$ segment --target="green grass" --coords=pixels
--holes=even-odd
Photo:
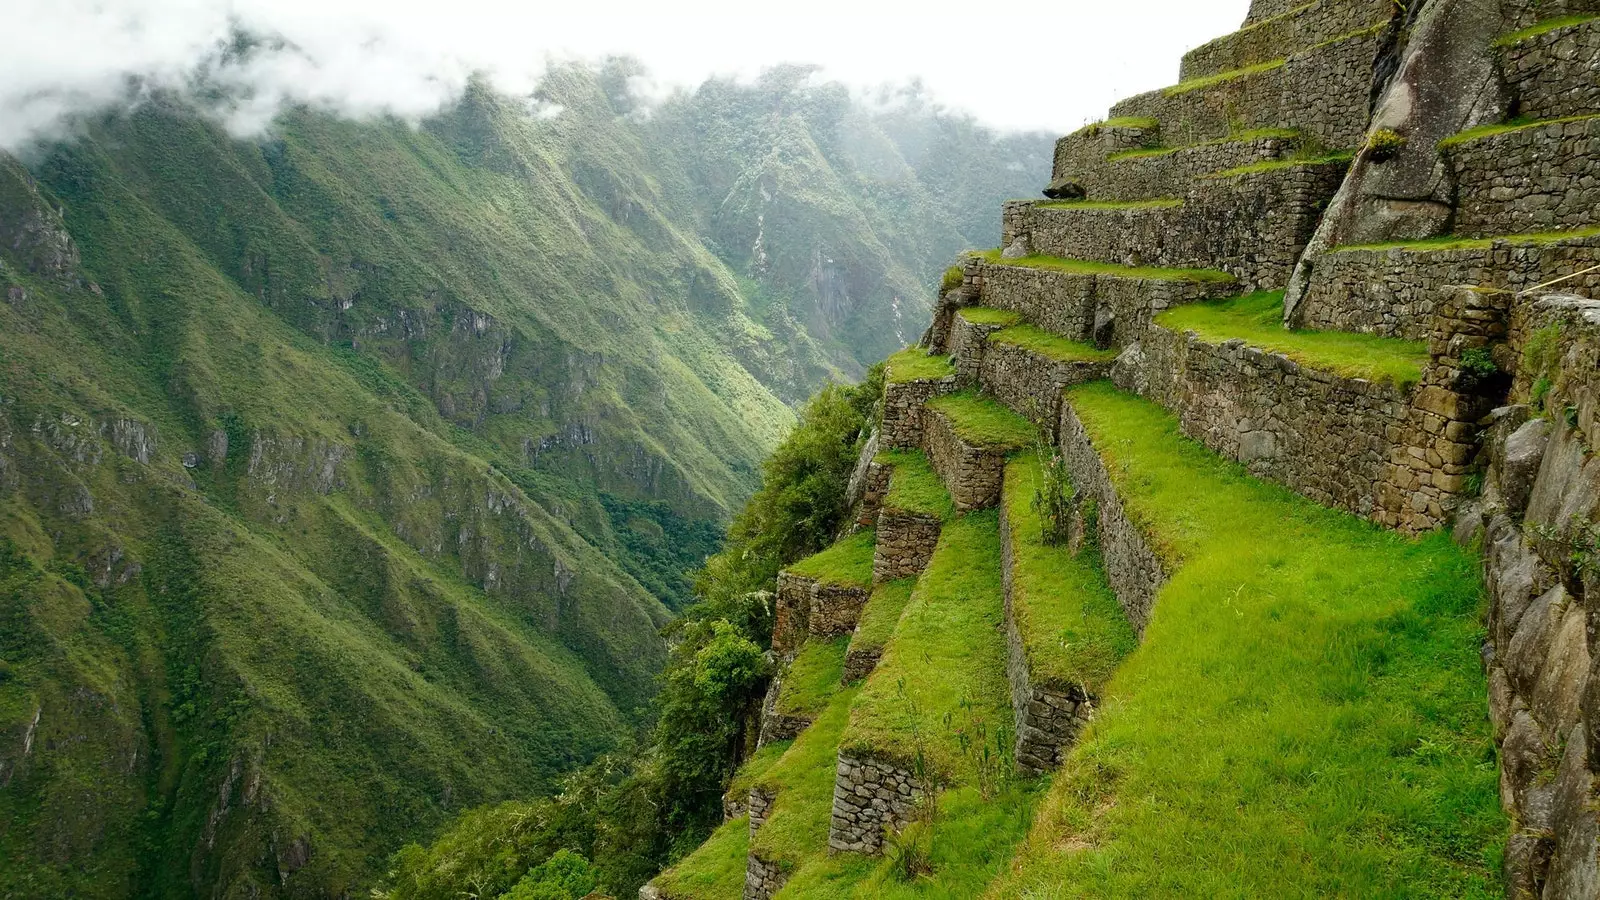
[[[1559,124],[1600,119],[1600,114],[1583,115],[1541,120],[1526,118],[1516,118],[1503,123],[1491,124],[1468,129],[1445,139],[1439,143],[1440,150],[1474,141],[1510,133],[1538,128],[1554,124]]]
[[[971,784],[972,764],[959,748],[955,730],[945,717],[959,726],[964,698],[974,706],[972,715],[997,728],[1009,720],[1009,691],[1005,677],[1005,642],[1000,626],[1003,610],[997,513],[991,510],[966,515],[946,525],[933,556],[901,616],[881,661],[852,708],[849,725],[841,740],[841,749],[910,764],[918,752],[916,733],[920,733],[929,765],[961,784]]]
[[[1475,560],[1442,533],[1412,541],[1262,482],[1181,435],[1178,421],[1165,410],[1100,383],[1070,390],[1069,399],[1100,451],[1130,515],[1157,543],[1173,570],[1139,648],[1113,677],[1097,718],[1060,772],[1012,871],[989,891],[991,897],[1499,897],[1498,861],[1508,824],[1498,805],[1495,753],[1483,707],[1481,589]]]
[[[1169,87],[1162,91],[1167,96],[1175,96],[1207,88],[1219,84],[1281,68],[1286,63],[1286,59],[1278,59],[1231,71],[1189,80]]]
[[[910,347],[889,357],[886,363],[886,382],[898,384],[922,380],[935,380],[955,375],[955,370],[946,356],[930,355],[922,348]]]
[[[1282,327],[1282,292],[1260,292],[1228,300],[1180,306],[1157,315],[1156,324],[1181,332],[1193,331],[1211,344],[1239,338],[1251,346],[1282,354],[1304,366],[1344,376],[1394,384],[1403,388],[1418,383],[1427,360],[1426,344],[1372,335],[1338,332],[1287,330]]]
[[[967,390],[930,400],[926,407],[948,416],[956,433],[966,442],[992,448],[1013,449],[1029,446],[1038,436],[1032,424],[1003,405],[972,390]]]
[[[1231,143],[1238,143],[1275,138],[1289,140],[1295,140],[1301,137],[1301,132],[1295,129],[1273,128],[1259,128],[1234,133],[1224,138],[1213,139],[1194,144],[1172,147],[1162,147],[1142,148],[1117,152],[1107,155],[1107,162],[1113,162],[1170,155],[1185,150]]]
[[[907,578],[879,585],[874,591],[863,611],[850,645],[850,651],[881,651],[888,643],[916,584],[916,578]]]
[[[823,584],[847,586],[870,587],[872,579],[872,567],[875,545],[875,529],[865,529],[844,537],[828,548],[787,568],[788,573],[813,579]]]
[[[989,338],[991,342],[1017,346],[1040,354],[1058,362],[1108,362],[1116,358],[1116,350],[1102,350],[1083,342],[1070,340],[1031,324],[1021,324],[992,333]]]
[[[1007,260],[998,249],[975,252],[975,255],[992,264],[1031,267],[1077,275],[1119,277],[1123,278],[1214,283],[1233,283],[1236,279],[1231,274],[1215,270],[1144,267],[1131,267],[1109,262],[1077,260],[1036,254]]]
[[[1173,208],[1181,207],[1184,201],[1180,198],[1154,198],[1149,199],[1126,201],[1096,200],[1069,200],[1045,201],[1037,203],[1037,207],[1047,209],[1121,210]]]
[[[779,714],[809,719],[814,718],[827,704],[830,698],[839,690],[846,648],[851,636],[843,635],[825,640],[813,638],[808,640],[790,663],[783,679],[776,705]]]
[[[1351,150],[1306,157],[1293,157],[1284,159],[1263,161],[1209,174],[1202,177],[1220,179],[1267,172],[1278,171],[1302,167],[1338,163],[1349,163],[1355,156]]]
[[[889,490],[884,502],[886,508],[948,520],[955,515],[955,507],[942,480],[932,468],[923,452],[919,450],[896,450],[880,453],[877,458],[878,462],[892,467]]]
[[[1600,14],[1589,13],[1571,15],[1544,20],[1530,27],[1503,35],[1494,42],[1495,47],[1506,47],[1560,29],[1600,19]]]
[[[1504,242],[1521,245],[1540,245],[1596,237],[1600,237],[1600,226],[1581,229],[1540,232],[1485,238],[1460,238],[1448,235],[1426,239],[1383,243],[1346,245],[1335,248],[1333,252],[1398,250],[1414,252],[1461,250],[1489,250],[1498,242]]]
[[[1159,124],[1156,119],[1145,117],[1115,117],[1103,121],[1089,124],[1082,127],[1074,134],[1097,133],[1099,129],[1116,128],[1143,129],[1147,130],[1156,128]]]
[[[724,823],[703,844],[674,866],[655,878],[651,883],[662,889],[669,897],[702,900],[743,900],[749,843],[749,819],[747,815]]]
[[[769,770],[779,761],[792,745],[792,740],[770,742],[760,748],[742,763],[729,785],[726,793],[741,797],[746,796],[750,788],[761,781]]]
[[[1012,550],[1012,609],[1034,680],[1059,686],[1076,685],[1097,697],[1121,661],[1136,647],[1136,636],[1102,571],[1098,551],[1091,546],[1074,556],[1066,546],[1044,544],[1042,520],[1032,503],[1041,477],[1039,460],[1031,454],[1010,462],[1006,470],[1003,501],[1007,512]]]
[[[982,307],[962,307],[956,313],[972,324],[1006,326],[1014,324],[1021,320],[1021,315],[1013,311]]]

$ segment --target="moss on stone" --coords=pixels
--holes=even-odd
[[[1284,159],[1263,161],[1208,174],[1202,177],[1214,179],[1221,179],[1312,166],[1340,163],[1349,164],[1354,158],[1354,151],[1341,151],[1306,157],[1293,157]]]
[[[889,490],[884,502],[885,508],[947,520],[955,515],[955,507],[942,480],[932,468],[923,451],[911,449],[887,451],[879,454],[876,461],[892,467]]]
[[[1503,35],[1495,41],[1495,47],[1507,47],[1556,30],[1596,20],[1600,14],[1590,13],[1570,15],[1544,20],[1524,29]]]
[[[1186,150],[1232,143],[1241,143],[1269,139],[1298,140],[1302,135],[1297,129],[1273,128],[1260,128],[1235,133],[1225,137],[1177,147],[1155,147],[1130,150],[1109,154],[1107,158],[1108,162],[1165,156]]]
[[[958,310],[957,314],[970,323],[981,325],[1009,326],[1021,320],[1021,315],[1013,311],[984,307],[964,307]]]
[[[1502,123],[1481,126],[1466,130],[1445,139],[1438,144],[1441,150],[1470,142],[1520,131],[1524,131],[1552,125],[1600,119],[1600,114],[1583,115],[1541,120],[1524,118],[1518,118]]]
[[[1281,354],[1302,365],[1342,376],[1388,382],[1403,388],[1418,383],[1427,360],[1426,344],[1373,335],[1340,332],[1289,330],[1282,328],[1282,292],[1260,292],[1224,301],[1183,305],[1157,315],[1155,324],[1181,332],[1192,331],[1207,342],[1218,343],[1238,339],[1253,347]]]
[[[970,389],[928,401],[927,407],[947,417],[957,435],[967,443],[995,449],[1019,449],[1030,445],[1037,437],[1036,429],[1027,420],[996,401]]]
[[[867,587],[871,585],[875,538],[875,529],[865,529],[842,538],[827,549],[787,568],[790,574],[813,579],[824,585]]]
[[[921,347],[910,347],[888,358],[886,362],[886,371],[885,378],[888,383],[895,384],[925,380],[936,380],[955,375],[955,370],[946,356],[930,355]]]
[[[1080,128],[1075,134],[1096,135],[1100,130],[1120,128],[1149,130],[1158,127],[1157,119],[1145,117],[1115,117],[1099,122],[1091,123]]]
[[[810,638],[790,663],[783,677],[776,705],[778,713],[782,715],[811,719],[821,712],[838,688],[842,677],[845,653],[851,637],[846,635],[827,639]]]
[[[1083,342],[1071,340],[1031,324],[1024,323],[1010,327],[989,335],[989,342],[1017,346],[1040,354],[1058,362],[1108,362],[1116,358],[1115,350],[1102,350]]]
[[[1035,254],[1023,257],[1008,259],[998,249],[977,252],[973,254],[991,264],[1045,269],[1075,275],[1098,276],[1169,281],[1232,283],[1236,278],[1225,272],[1215,270],[1148,267],[1132,267],[1109,262],[1079,260]]]

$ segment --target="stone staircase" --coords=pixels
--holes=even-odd
[[[1504,877],[1510,897],[1600,897],[1600,824],[1590,757],[1588,605],[1600,602],[1600,466],[1584,452],[1600,435],[1600,259],[1600,3],[1505,0],[1492,13],[1503,36],[1482,47],[1495,72],[1480,94],[1502,104],[1460,134],[1419,147],[1389,136],[1396,91],[1433,103],[1423,51],[1448,41],[1468,14],[1399,8],[1388,0],[1256,0],[1243,29],[1186,54],[1179,85],[1118,103],[1110,118],[1059,141],[1047,200],[1006,203],[1000,249],[967,254],[924,342],[888,361],[880,428],[862,463],[874,485],[859,520],[874,526],[871,572],[845,590],[803,563],[780,577],[778,654],[844,653],[827,712],[816,713],[782,758],[809,767],[805,788],[763,786],[730,804],[730,823],[761,820],[739,885],[674,892],[674,879],[737,849],[737,836],[718,837],[648,889],[670,897],[809,895],[841,880],[866,897],[886,869],[856,854],[902,856],[931,824],[926,805],[975,821],[995,802],[971,741],[935,726],[961,719],[1008,724],[1006,768],[1021,778],[1056,775],[1051,812],[988,858],[945,857],[932,878],[954,895],[1022,896],[1066,884],[1089,896],[1308,894],[1458,896],[1486,893],[1497,874],[1477,864],[1509,830]],[[1485,778],[1475,592],[1458,550],[1430,532],[1456,521],[1465,540],[1487,534],[1492,626],[1484,649],[1495,741],[1506,760],[1498,796]],[[1410,220],[1365,199],[1389,174],[1421,170],[1449,185]],[[1463,857],[1426,841],[1403,852],[1359,824],[1369,812],[1476,848]],[[1067,483],[1065,542],[1048,543],[1036,498],[1048,476]],[[1362,723],[1405,720],[1406,749]],[[1365,850],[1358,866],[1329,843],[1299,840],[1313,832]],[[1287,772],[1306,745],[1321,776]],[[1341,805],[1352,789],[1371,806],[1359,816]],[[1362,244],[1347,237],[1387,230],[1393,239]],[[1298,860],[1285,870],[1261,862],[1284,852]],[[1095,854],[1110,841],[1118,866]],[[1350,778],[1341,795],[1322,782]]]

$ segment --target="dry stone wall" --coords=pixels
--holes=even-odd
[[[787,874],[778,863],[770,863],[760,858],[758,854],[752,851],[747,856],[747,864],[746,881],[743,893],[744,900],[767,900],[777,894],[782,888],[787,879]]]
[[[969,319],[958,310],[952,321],[948,349],[955,362],[958,380],[963,385],[971,385],[977,381],[988,336],[1004,327],[994,324],[975,322]]]
[[[1072,158],[1074,168],[1055,171],[1055,178],[1069,180],[1083,188],[1088,199],[1127,201],[1145,198],[1184,196],[1202,176],[1257,163],[1280,159],[1292,152],[1298,142],[1292,137],[1276,136],[1237,141],[1220,140],[1154,153],[1138,153],[1126,156],[1103,156],[1096,159]]]
[[[1110,368],[1109,362],[1061,361],[1014,344],[991,340],[984,355],[979,380],[984,389],[1007,407],[1018,412],[1052,435],[1058,422],[1063,389],[1107,376]]]
[[[1159,124],[1152,121],[1147,125],[1093,124],[1063,137],[1057,141],[1053,155],[1052,180],[1067,178],[1076,181],[1080,173],[1099,170],[1111,155],[1131,150],[1151,148],[1160,145]]]
[[[942,523],[938,518],[889,508],[885,508],[880,515],[877,532],[873,566],[874,583],[882,583],[919,575],[930,561],[941,531]]]
[[[881,658],[883,650],[881,647],[865,648],[858,648],[852,644],[846,654],[843,673],[841,679],[841,684],[846,686],[867,677],[876,667]]]
[[[785,571],[779,573],[776,601],[772,649],[779,657],[787,657],[796,652],[807,635],[829,637],[851,633],[869,596],[867,589],[861,587],[820,584],[815,580]]]
[[[1445,151],[1457,182],[1455,230],[1460,235],[1484,237],[1586,227],[1600,222],[1600,116],[1529,127],[1449,145]]]
[[[885,388],[883,414],[879,437],[884,449],[906,449],[921,446],[923,433],[924,405],[928,400],[955,392],[958,388],[957,378],[953,375],[941,379],[886,383]]]
[[[829,838],[830,850],[875,855],[882,852],[886,829],[902,829],[911,819],[914,810],[924,791],[913,773],[897,763],[864,755],[841,751],[838,759]]]
[[[962,512],[993,506],[999,498],[1006,455],[1004,451],[971,444],[962,439],[947,416],[935,410],[929,410],[925,420],[924,449],[931,466],[943,481],[957,509]]]
[[[1388,22],[1394,9],[1393,0],[1319,0],[1309,3],[1288,0],[1284,5],[1292,8],[1269,18],[1256,19],[1238,32],[1219,38],[1190,51],[1183,57],[1180,82],[1220,74],[1283,58],[1289,48],[1307,48]]]
[[[776,798],[776,793],[767,788],[759,786],[752,786],[747,794],[746,809],[749,815],[749,834],[753,838],[762,825],[764,825],[770,813],[772,805]]]
[[[757,748],[776,742],[794,739],[812,723],[809,718],[785,715],[778,711],[778,700],[781,695],[782,685],[787,673],[772,680],[763,701],[760,732],[758,738]]]
[[[1499,58],[1502,76],[1515,99],[1516,115],[1533,119],[1551,119],[1600,112],[1600,20],[1592,20],[1549,31],[1502,47]]]

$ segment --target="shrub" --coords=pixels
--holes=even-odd
[[[1375,162],[1383,162],[1393,158],[1405,148],[1407,141],[1405,137],[1391,129],[1378,129],[1370,134],[1367,143],[1367,154]]]
[[[962,267],[958,265],[952,265],[945,272],[942,278],[940,294],[942,295],[960,287],[964,278]]]

